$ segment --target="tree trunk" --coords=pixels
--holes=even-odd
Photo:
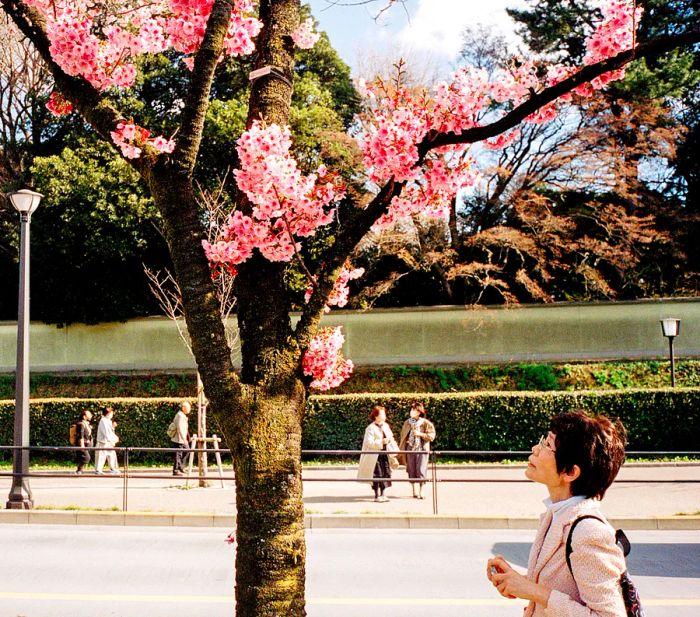
[[[305,615],[305,537],[301,474],[301,422],[305,401],[305,390],[301,381],[292,381],[287,392],[272,394],[259,387],[245,387],[250,405],[249,420],[242,428],[235,451],[235,466],[237,493],[236,610],[236,617],[301,617]]]

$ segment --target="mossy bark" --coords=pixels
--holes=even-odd
[[[249,421],[239,428],[242,433],[236,437],[235,462],[237,496],[236,617],[296,617],[305,615],[305,537],[301,474],[301,418],[304,406],[305,390],[301,382],[293,380],[279,393],[272,395],[257,387],[246,388],[246,399],[250,405]]]

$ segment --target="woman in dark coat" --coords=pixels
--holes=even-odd
[[[423,486],[427,480],[427,468],[430,444],[436,437],[435,427],[425,416],[424,404],[419,401],[413,401],[409,418],[405,422],[402,428],[399,445],[399,450],[411,451],[404,455],[409,479],[417,479],[411,485],[414,498],[424,499]]]

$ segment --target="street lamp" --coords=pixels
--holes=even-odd
[[[675,361],[673,347],[674,338],[679,335],[680,325],[680,319],[676,318],[665,318],[661,320],[661,324],[663,335],[669,339],[669,348],[671,367],[671,383],[672,387],[675,387]]]
[[[14,445],[23,447],[13,451],[13,475],[12,484],[6,505],[6,509],[31,509],[33,505],[31,490],[26,476],[29,469],[29,450],[23,448],[29,447],[29,270],[30,222],[31,216],[38,206],[43,195],[27,189],[7,194],[7,196],[14,208],[19,212],[21,224],[20,241],[20,259],[17,348],[16,365],[16,385],[14,431]]]

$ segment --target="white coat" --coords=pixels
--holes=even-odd
[[[381,451],[384,446],[382,443],[383,438],[389,438],[390,442],[394,440],[393,434],[390,427],[386,422],[380,426],[373,422],[365,430],[362,447],[362,451],[373,450]],[[378,454],[368,453],[360,456],[358,472],[357,477],[359,481],[368,482],[373,482],[374,470],[378,458]]]

